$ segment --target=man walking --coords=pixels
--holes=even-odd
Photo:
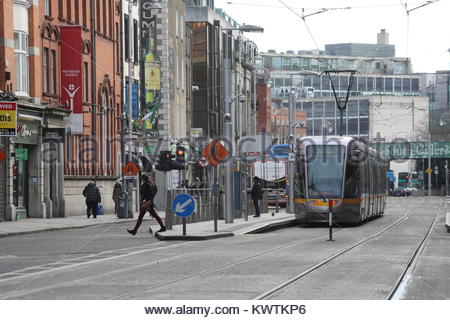
[[[149,210],[150,215],[156,219],[159,224],[161,228],[157,232],[163,232],[167,230],[163,223],[161,219],[156,212],[154,205],[154,199],[157,193],[157,187],[153,180],[149,179],[149,178],[146,174],[142,175],[143,182],[140,189],[141,193],[141,202],[139,216],[135,226],[133,230],[127,229],[127,231],[134,236],[142,223],[145,213]]]
[[[259,202],[263,197],[262,187],[261,186],[260,181],[258,177],[255,177],[253,178],[254,182],[253,186],[251,190],[251,195],[255,209],[255,215],[252,217],[260,217],[260,213]]]
[[[82,194],[86,198],[87,214],[87,218],[90,218],[91,214],[93,215],[93,218],[97,218],[97,207],[98,205],[101,201],[101,195],[99,189],[96,185],[94,181],[90,181],[86,187],[84,189]]]

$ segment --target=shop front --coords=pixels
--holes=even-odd
[[[41,121],[33,118],[23,117],[18,116],[17,136],[11,139],[14,144],[13,154],[14,158],[12,171],[13,185],[13,203],[16,209],[15,217],[11,217],[16,220],[31,217],[40,217],[39,210],[43,205],[38,203],[40,191],[40,176],[39,172],[40,166],[40,151]]]

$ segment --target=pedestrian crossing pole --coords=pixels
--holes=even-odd
[[[332,225],[333,221],[332,220],[333,202],[332,200],[328,200],[329,216],[329,239],[326,241],[334,241],[332,237]]]

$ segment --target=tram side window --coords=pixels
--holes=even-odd
[[[360,186],[360,169],[358,165],[351,165],[347,164],[346,171],[345,183],[344,192],[344,198],[352,198],[359,197],[360,193],[359,184]]]
[[[304,161],[299,159],[296,163],[296,168],[294,182],[294,187],[295,197],[306,198],[305,178]]]

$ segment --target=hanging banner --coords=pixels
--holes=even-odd
[[[141,91],[141,108],[139,116],[138,127],[143,130],[147,131],[149,135],[158,136],[157,125],[158,113],[161,103],[161,62],[157,53],[156,42],[157,38],[156,25],[156,19],[157,9],[161,7],[161,0],[142,0],[140,14],[140,32],[142,51],[142,56],[140,61],[142,86]]]
[[[429,142],[416,142],[400,141],[402,142],[382,143],[370,143],[369,146],[375,149],[380,153],[382,157],[388,160],[403,159],[427,159],[429,156],[434,159],[438,158],[443,159],[450,158],[450,141],[431,142],[429,146]]]
[[[132,94],[132,119],[137,121],[139,112],[138,108],[139,88],[139,84],[137,83],[132,83],[132,88],[131,86]],[[129,84],[127,81],[125,91],[125,103],[127,106],[129,99],[128,101],[129,89]],[[126,109],[127,111],[128,109],[128,105]]]
[[[82,99],[83,95],[82,88],[82,41],[81,26],[60,26],[61,68],[61,102],[66,108],[72,112],[67,122],[70,126],[73,133],[79,133],[83,132],[83,128]]]
[[[0,136],[17,136],[17,102],[0,102]]]

